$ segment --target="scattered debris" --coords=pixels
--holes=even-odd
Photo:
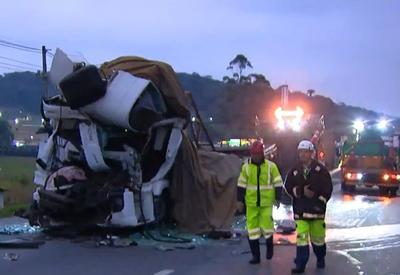
[[[193,244],[180,244],[172,245],[174,244],[169,244],[167,245],[160,245],[156,246],[156,249],[164,252],[173,251],[177,249],[184,250],[192,250],[196,248],[197,247]]]
[[[40,227],[36,226],[31,226],[27,223],[23,224],[7,225],[0,226],[0,235],[9,235],[18,234],[37,233],[42,231],[42,229]]]
[[[282,220],[275,222],[277,223],[276,232],[278,233],[285,234],[289,234],[293,233],[296,229],[296,224],[294,220]]]
[[[231,250],[231,255],[234,256],[242,255],[246,254],[250,254],[251,253],[250,250],[233,250],[232,252]]]
[[[14,253],[5,253],[4,257],[3,258],[4,260],[13,261],[17,261],[18,259],[18,254]]]
[[[161,245],[160,246],[156,246],[156,249],[164,252],[172,251],[176,250],[171,246]]]
[[[130,238],[121,238],[117,236],[113,236],[107,235],[106,238],[96,241],[96,247],[102,246],[115,247],[121,247],[137,246],[138,244],[137,242]]]
[[[122,247],[137,246],[138,244],[133,240],[129,238],[117,238],[119,239],[114,239],[112,245],[114,247]]]
[[[277,242],[276,243],[276,244],[281,245],[293,245],[293,243],[291,243],[289,239],[285,238],[279,238]]]
[[[175,245],[174,248],[178,249],[191,250],[196,248],[196,246],[192,244],[178,244],[180,245]]]
[[[11,239],[13,240],[0,241],[0,249],[35,249],[39,248],[39,246],[44,244],[46,242],[40,241],[27,240],[17,239]]]
[[[228,231],[213,231],[207,234],[207,236],[208,238],[213,239],[228,239],[232,237],[232,232]]]
[[[171,274],[175,272],[175,270],[169,269],[165,269],[167,270],[162,270],[158,272],[153,274],[154,275],[167,275]]]
[[[362,201],[369,203],[380,202],[384,201],[384,198],[382,197],[374,197],[368,196],[366,197],[362,197]]]

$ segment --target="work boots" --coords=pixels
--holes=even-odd
[[[259,264],[260,262],[260,251],[259,240],[250,240],[249,238],[249,243],[252,256],[252,259],[248,262],[251,264]]]
[[[299,267],[301,266],[297,266],[291,270],[291,273],[294,274],[301,274],[305,272],[305,266]]]
[[[319,269],[323,269],[325,268],[325,264],[326,248],[326,244],[325,244],[321,246],[317,246],[319,245],[312,244],[313,250],[317,258],[317,268]]]
[[[296,251],[296,256],[295,261],[296,267],[292,269],[292,273],[295,274],[300,274],[305,272],[305,268],[309,258],[309,246],[307,245],[305,246],[297,246]]]
[[[317,268],[320,269],[324,269],[325,267],[325,259],[323,258],[321,259],[317,259]]]
[[[271,259],[272,259],[274,251],[273,242],[273,238],[272,236],[266,239],[266,259],[270,260]]]

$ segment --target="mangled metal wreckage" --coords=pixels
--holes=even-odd
[[[40,144],[34,180],[37,188],[34,194],[30,218],[31,223],[47,227],[63,224],[94,224],[112,226],[136,226],[161,220],[169,213],[181,228],[196,233],[223,230],[229,230],[235,211],[236,190],[235,183],[240,167],[240,160],[233,156],[201,150],[194,145],[186,128],[190,117],[190,106],[172,68],[167,64],[136,57],[122,57],[104,64],[99,68],[79,62],[72,62],[65,53],[57,49],[49,76],[50,80],[59,90],[59,95],[44,99],[42,103],[42,112],[49,128],[49,137]]]

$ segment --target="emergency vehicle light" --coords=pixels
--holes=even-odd
[[[304,113],[303,109],[298,106],[297,106],[295,110],[284,110],[280,107],[278,107],[275,111],[275,115],[278,119],[283,118],[301,118],[304,114]]]
[[[384,181],[388,181],[390,179],[394,180],[398,180],[400,178],[399,175],[395,174],[391,174],[385,173],[382,177],[382,178]]]
[[[275,111],[275,116],[278,120],[277,124],[277,128],[281,130],[285,130],[286,127],[290,127],[292,130],[296,131],[300,131],[301,129],[301,120],[304,114],[304,113],[303,109],[297,106],[295,110],[283,110],[282,107],[278,107]]]
[[[381,119],[378,123],[377,125],[378,129],[383,130],[384,130],[388,127],[389,121],[385,119]]]
[[[353,126],[355,129],[355,130],[359,131],[359,132],[364,130],[365,126],[363,121],[361,120],[356,120],[353,125]]]
[[[382,177],[384,181],[388,181],[390,177],[390,175],[388,174],[384,174]]]
[[[363,174],[361,173],[352,173],[348,172],[350,173],[346,173],[346,178],[349,180],[361,180],[363,176]]]

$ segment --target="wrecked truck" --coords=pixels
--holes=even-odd
[[[188,126],[191,115],[191,107],[170,65],[161,62],[148,60],[138,57],[121,57],[97,67],[80,61],[73,61],[61,50],[57,48],[49,75],[50,80],[58,90],[58,95],[43,99],[41,108],[49,138],[40,143],[34,180],[37,187],[33,195],[33,201],[29,216],[31,224],[49,227],[60,225],[93,225],[133,227],[149,223],[157,223],[168,217],[181,229],[196,233],[216,231],[229,231],[236,208],[236,182],[240,169],[241,161],[237,157],[201,149],[192,141]]]

